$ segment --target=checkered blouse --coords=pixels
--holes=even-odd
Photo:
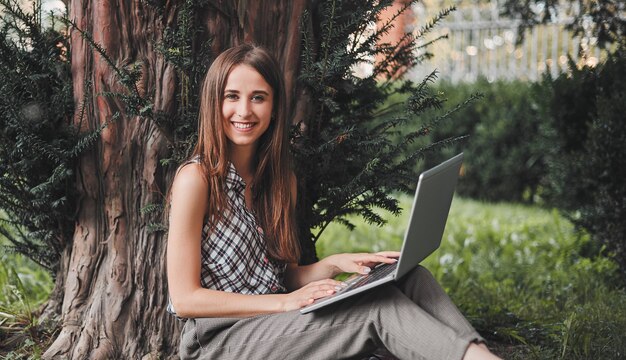
[[[204,224],[202,232],[201,255],[201,285],[206,288],[245,294],[258,294],[281,293],[287,292],[283,282],[286,264],[269,259],[263,233],[252,211],[247,209],[244,196],[245,184],[231,163],[229,167],[226,182],[226,188],[228,201],[231,206],[226,210],[222,219],[210,232],[210,225],[208,221]],[[168,312],[175,313],[171,303],[168,306]],[[198,162],[198,158],[191,161]]]
[[[231,206],[227,209],[221,222],[215,227],[213,232],[209,233],[209,222],[205,224],[202,233],[202,260],[201,283],[203,287],[225,291],[247,294],[264,294],[287,291],[282,282],[286,265],[268,259],[266,245],[263,235],[263,230],[258,224],[254,215],[245,205],[244,193],[245,183],[230,163],[226,180],[227,196]]]

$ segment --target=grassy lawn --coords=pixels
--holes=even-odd
[[[44,326],[37,326],[37,310],[47,299],[53,287],[53,282],[51,276],[39,266],[24,256],[12,252],[3,247],[0,251],[0,358],[8,360],[13,359],[39,359],[50,337],[50,332],[54,330]],[[7,245],[0,241],[0,245]]]
[[[594,249],[587,236],[576,232],[571,224],[556,213],[533,207],[505,204],[488,204],[458,198],[454,200],[441,248],[425,261],[425,266],[432,271],[456,303],[480,332],[491,341],[496,352],[508,359],[623,359],[626,355],[626,294],[623,280],[617,276],[615,263],[596,255],[602,249]],[[389,223],[380,229],[356,219],[357,228],[352,233],[340,225],[332,224],[322,235],[318,244],[318,252],[321,257],[338,252],[399,249],[408,215],[408,210],[398,217],[388,216]],[[407,196],[400,197],[404,210],[410,206],[411,198]]]
[[[493,349],[506,359],[620,359],[626,356],[626,295],[624,280],[618,277],[614,263],[599,256],[586,235],[576,233],[571,224],[556,213],[533,207],[504,204],[488,204],[456,198],[453,203],[442,245],[425,263],[478,330],[490,341]],[[15,359],[38,358],[47,339],[36,325],[35,309],[48,297],[53,282],[48,275],[26,259],[15,254],[0,252],[0,349],[0,358]],[[340,225],[333,224],[324,233],[318,244],[319,256],[340,252],[399,249],[408,215],[406,211],[399,217],[387,216],[389,223],[383,228],[367,225],[356,218],[357,230],[350,232]],[[7,342],[13,338],[22,345],[8,354]],[[404,209],[410,206],[410,196],[400,196]],[[16,339],[15,328],[26,329]]]

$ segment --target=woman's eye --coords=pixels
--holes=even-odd
[[[256,95],[252,97],[252,101],[259,102],[261,102],[265,100],[265,97],[261,95]]]
[[[235,94],[231,93],[225,95],[225,99],[230,100],[237,100],[238,98],[239,97]]]

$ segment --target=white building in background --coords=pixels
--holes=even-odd
[[[517,44],[517,38],[519,21],[500,16],[502,0],[464,0],[460,1],[440,0],[425,0],[413,5],[410,16],[399,17],[397,27],[407,31],[416,31],[443,8],[452,4],[457,5],[457,10],[453,12],[421,41],[426,42],[445,34],[449,37],[438,41],[426,49],[435,56],[418,65],[406,75],[416,80],[420,80],[435,69],[439,72],[439,79],[454,82],[471,82],[483,77],[490,81],[501,79],[510,80],[517,79],[533,81],[539,80],[548,70],[553,77],[568,69],[568,55],[578,64],[596,65],[603,56],[599,48],[595,47],[595,38],[573,38],[571,32],[565,29],[566,25],[572,22],[571,18],[561,17],[551,24],[538,26],[526,31],[523,43]],[[572,2],[570,12],[578,11],[576,2]],[[396,0],[400,5],[405,0]]]

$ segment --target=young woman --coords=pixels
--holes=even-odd
[[[266,50],[250,45],[242,45],[230,49],[218,56],[209,70],[203,84],[200,110],[198,142],[191,158],[179,170],[171,188],[167,264],[171,312],[187,320],[181,335],[180,354],[182,359],[202,358],[211,359],[330,359],[351,358],[383,346],[399,358],[452,359],[495,358],[482,343],[482,339],[461,314],[427,270],[419,266],[397,284],[384,286],[364,297],[350,299],[302,316],[298,310],[317,299],[333,294],[343,285],[332,278],[342,272],[367,273],[375,264],[395,262],[398,252],[390,252],[332,255],[312,265],[298,267],[299,250],[294,217],[296,186],[289,156],[288,127],[283,79],[277,63]]]

